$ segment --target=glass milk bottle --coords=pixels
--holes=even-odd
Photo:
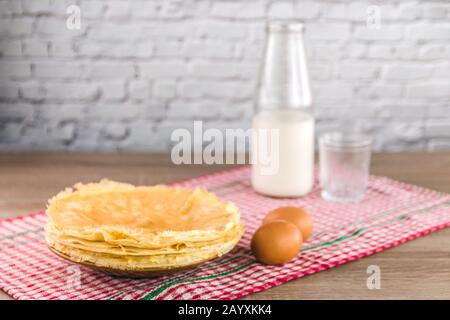
[[[251,158],[252,166],[252,185],[255,191],[269,196],[280,197],[296,197],[305,195],[311,191],[313,185],[314,167],[314,118],[312,114],[310,85],[303,39],[303,27],[302,23],[282,22],[270,22],[267,26],[267,35],[265,53],[260,75],[257,99],[256,103],[257,113],[254,117],[252,125],[253,129]]]

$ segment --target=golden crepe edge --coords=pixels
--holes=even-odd
[[[95,227],[92,231],[88,228],[82,231],[66,229],[60,230],[54,224],[49,213],[46,228],[46,240],[51,250],[68,260],[85,265],[96,267],[103,271],[114,274],[114,270],[128,272],[146,272],[184,269],[218,257],[232,250],[240,239],[244,231],[244,227],[240,220],[239,209],[231,202],[224,202],[216,198],[218,202],[225,204],[225,209],[230,215],[230,221],[222,231],[213,232],[209,230],[173,231],[169,230],[154,234],[148,239],[144,238],[134,239],[132,232],[123,228],[99,230]],[[116,182],[103,179],[99,183],[75,184],[74,188],[67,188],[49,200],[47,210],[54,203],[62,199],[67,199],[76,192],[83,195],[101,194],[109,190],[120,191],[132,191],[136,187],[130,184]],[[174,250],[180,243],[193,250]],[[89,241],[102,247],[91,252]],[[116,231],[122,236],[126,235],[128,238],[113,239]],[[147,188],[157,187],[177,189],[179,187],[171,187],[163,185],[156,185]],[[205,189],[200,189],[210,195],[216,196]],[[123,257],[116,249],[124,250]],[[80,245],[70,245],[71,240]],[[144,253],[141,257],[139,253],[141,249]],[[140,240],[151,240],[146,243]],[[111,253],[107,251],[111,248]]]

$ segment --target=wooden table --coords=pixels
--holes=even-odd
[[[360,260],[339,266],[335,268],[292,281],[266,291],[245,297],[247,299],[420,299],[450,299],[450,228],[449,228]],[[33,154],[11,155],[0,154],[0,219],[44,209],[47,199],[62,189],[77,182],[95,181],[105,177],[116,180],[138,184],[149,184],[164,183],[222,170],[230,166],[207,166],[201,165],[173,166],[167,156],[142,154],[135,155],[65,154]],[[445,192],[450,193],[450,153],[430,154],[404,154],[377,154],[373,156],[372,173],[386,176],[406,182]],[[371,265],[378,265],[381,269],[381,290],[368,290],[366,285],[367,277],[367,268]],[[0,299],[8,299],[5,293],[0,292]]]

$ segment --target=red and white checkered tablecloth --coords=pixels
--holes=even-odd
[[[48,250],[43,239],[43,229],[46,219],[45,212],[40,212],[13,219],[0,221],[0,288],[16,299],[235,299],[248,294],[268,289],[288,281],[370,255],[450,225],[450,195],[437,192],[381,177],[371,176],[366,199],[359,203],[335,204],[322,200],[317,184],[308,196],[295,199],[276,199],[262,196],[254,192],[249,183],[249,167],[241,167],[227,171],[184,181],[176,184],[188,187],[202,186],[214,191],[219,197],[235,202],[241,210],[242,219],[246,226],[246,231],[236,249],[220,258],[203,264],[198,268],[168,276],[150,279],[132,279],[112,277],[66,262]],[[267,266],[256,262],[249,249],[249,243],[252,235],[267,211],[282,205],[302,206],[312,215],[315,222],[315,231],[296,259],[282,266]]]

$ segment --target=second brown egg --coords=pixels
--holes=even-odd
[[[297,226],[302,234],[304,242],[313,232],[313,221],[309,214],[302,208],[296,207],[287,206],[285,207],[280,207],[269,212],[263,220],[263,224],[266,224],[275,220],[283,220],[288,221],[292,223]]]

